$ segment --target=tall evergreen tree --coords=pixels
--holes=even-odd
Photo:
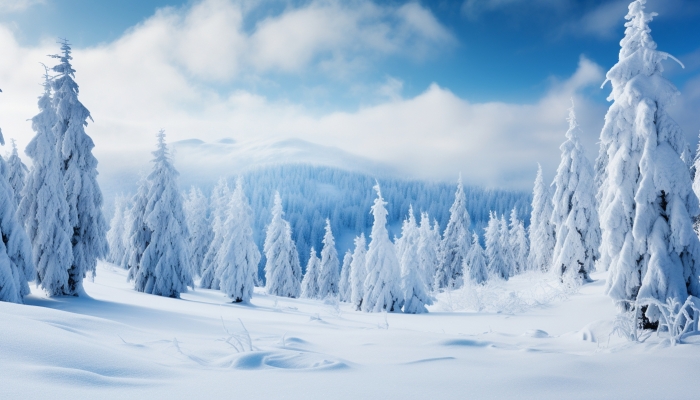
[[[510,246],[510,231],[508,227],[508,224],[505,218],[505,215],[501,215],[499,222],[500,248],[501,252],[503,256],[504,264],[504,276],[506,279],[515,275],[515,264],[514,255],[511,247]]]
[[[110,228],[107,234],[107,238],[109,246],[109,252],[106,260],[118,266],[125,267],[122,263],[127,250],[127,243],[125,242],[127,225],[126,224],[126,215],[128,212],[128,199],[125,197],[120,195],[115,198],[115,208],[113,217],[110,223]]]
[[[35,135],[24,151],[32,161],[32,167],[24,189],[18,214],[24,219],[25,229],[32,246],[32,260],[36,270],[36,281],[50,296],[75,295],[78,288],[69,286],[69,272],[73,258],[71,239],[73,233],[68,214],[68,208],[61,170],[61,160],[56,150],[57,142],[56,135],[52,129],[57,121],[50,94],[50,83],[47,72],[44,94],[39,98],[39,113],[32,118],[32,125]]]
[[[509,246],[511,250],[511,255],[513,262],[513,268],[516,274],[524,272],[528,267],[528,258],[529,246],[526,233],[523,222],[518,217],[516,209],[512,208],[510,216],[509,239]]]
[[[226,234],[221,250],[218,255],[216,277],[220,282],[221,290],[235,302],[249,302],[252,296],[261,255],[258,248],[253,239],[252,221],[253,219],[252,210],[243,189],[242,180],[239,176],[228,207],[228,212],[222,229]]]
[[[351,271],[350,277],[351,293],[351,298],[350,300],[356,310],[360,312],[364,295],[364,283],[367,275],[366,264],[366,240],[364,235],[364,233],[354,239],[355,247],[352,256],[352,260],[350,265]]]
[[[400,287],[400,267],[393,244],[389,238],[386,226],[387,211],[385,207],[386,203],[381,194],[378,182],[373,189],[378,193],[371,210],[374,217],[374,222],[370,236],[371,240],[366,257],[366,263],[367,275],[364,286],[364,295],[361,309],[366,312],[397,311],[403,306],[404,299]]]
[[[61,43],[61,54],[52,56],[61,62],[52,69],[59,74],[51,81],[54,92],[53,103],[56,113],[56,120],[53,130],[56,136],[62,160],[61,164],[69,214],[69,221],[72,227],[72,236],[71,240],[73,255],[72,264],[69,270],[68,288],[74,294],[78,294],[82,289],[82,281],[89,273],[94,277],[97,260],[105,257],[109,251],[106,238],[107,226],[102,210],[103,198],[97,179],[97,160],[92,153],[94,146],[92,139],[84,132],[90,113],[78,99],[78,86],[74,79],[75,71],[71,64],[71,46],[64,39]]]
[[[428,213],[422,212],[418,230],[417,255],[421,273],[429,291],[432,287],[439,260],[439,255],[440,236],[439,227],[436,222],[435,228],[431,228],[430,219]]]
[[[549,188],[544,182],[541,166],[538,163],[538,170],[534,185],[530,223],[528,233],[530,243],[529,264],[532,269],[545,272],[549,270],[551,266],[555,243],[555,229],[551,221],[553,206],[550,193]]]
[[[137,274],[134,279],[135,289],[141,292],[168,297],[178,298],[182,292],[186,292],[188,286],[193,287],[187,242],[188,233],[182,202],[182,197],[178,188],[177,179],[178,174],[171,162],[165,139],[165,134],[162,129],[157,136],[157,149],[153,153],[154,168],[148,178],[150,183],[145,210],[144,222],[151,233],[149,242],[143,253]]]
[[[272,295],[295,298],[299,297],[301,293],[301,267],[296,247],[291,235],[291,227],[284,217],[282,202],[279,192],[276,191],[272,211],[272,219],[267,228],[264,249],[266,260],[265,270],[266,286],[267,293]]]
[[[329,218],[326,222],[325,232],[321,254],[320,268],[318,280],[319,290],[318,294],[321,299],[338,294],[338,288],[340,277],[338,254],[335,245],[335,241],[333,236]]]
[[[142,178],[139,183],[137,192],[132,198],[132,205],[127,219],[130,227],[129,232],[129,237],[126,260],[127,267],[129,271],[127,278],[129,282],[135,280],[139,270],[144,251],[148,246],[151,240],[152,231],[145,222],[146,214],[146,209],[149,199],[148,195],[150,190],[150,180]]]
[[[28,169],[19,157],[17,147],[14,139],[11,139],[12,148],[12,152],[7,161],[7,178],[12,189],[16,205],[19,205],[21,201],[21,195],[27,179]]]
[[[479,236],[475,233],[473,233],[472,245],[471,245],[470,250],[465,259],[464,266],[465,271],[464,276],[470,278],[474,283],[481,284],[485,283],[489,278],[487,259],[484,251],[479,242]]]
[[[485,250],[487,261],[489,276],[499,277],[503,279],[507,279],[509,275],[509,268],[506,262],[503,249],[503,243],[501,239],[501,220],[491,211],[489,221],[487,226],[485,229],[485,242],[486,246]]]
[[[653,298],[663,302],[670,298],[683,302],[688,295],[700,296],[699,274],[700,244],[692,228],[692,221],[700,212],[697,196],[693,192],[689,170],[681,156],[687,147],[681,128],[670,118],[667,109],[678,94],[677,88],[662,76],[662,61],[672,56],[657,50],[648,25],[654,15],[644,11],[645,0],[636,0],[629,5],[625,35],[622,40],[618,63],[607,72],[607,80],[612,83],[611,105],[608,111],[600,138],[605,156],[605,172],[600,189],[600,217],[602,232],[601,258],[609,263],[608,293],[622,308],[629,308],[630,302],[640,298]],[[659,318],[658,310],[651,306],[644,312],[644,317],[653,323]]]
[[[554,182],[555,190],[553,201],[554,207],[552,217],[552,221],[556,228],[556,241],[552,263],[553,272],[563,281],[572,285],[578,285],[590,279],[589,274],[595,269],[595,263],[599,256],[598,249],[600,245],[600,228],[595,199],[595,185],[592,166],[586,157],[579,140],[579,128],[573,106],[569,109],[569,128],[566,134],[567,139],[560,147],[562,151],[561,160]]]
[[[460,174],[454,202],[450,209],[450,218],[444,233],[441,245],[441,257],[435,278],[435,288],[439,289],[447,287],[460,287],[463,282],[463,261],[469,249],[470,241],[469,229],[471,224],[471,220],[466,208],[466,199]]]
[[[399,260],[401,268],[401,287],[405,301],[403,307],[403,312],[414,314],[427,312],[426,305],[432,305],[432,300],[428,294],[427,286],[423,278],[423,274],[420,268],[418,250],[419,232],[412,209],[410,208],[408,217],[403,225],[402,234],[402,243],[404,247]]]
[[[209,215],[209,202],[206,196],[204,196],[200,189],[193,186],[186,198],[184,206],[188,229],[190,234],[188,239],[190,258],[190,264],[192,268],[192,275],[201,276],[204,259],[213,238],[213,232],[211,226]]]
[[[201,274],[200,287],[210,289],[219,289],[219,281],[216,275],[218,255],[222,248],[225,239],[228,233],[224,231],[224,225],[228,210],[230,196],[230,192],[225,178],[220,178],[211,195],[212,223],[213,238],[205,255],[202,263]]]
[[[301,297],[313,299],[318,298],[319,288],[318,281],[320,265],[320,261],[317,256],[315,249],[312,247],[310,251],[310,255],[301,285]]]
[[[339,297],[340,301],[346,302],[350,302],[351,296],[351,289],[350,274],[352,258],[352,253],[349,249],[344,256],[341,269],[341,274],[339,284]]]

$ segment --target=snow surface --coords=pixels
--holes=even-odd
[[[200,289],[182,294],[182,299],[172,299],[135,292],[126,281],[127,271],[106,263],[99,263],[95,282],[83,282],[88,296],[48,298],[36,287],[23,305],[0,302],[0,374],[5,398],[152,398],[291,398],[315,399],[342,398],[459,398],[691,398],[697,393],[689,382],[696,382],[700,337],[691,337],[688,344],[670,347],[654,335],[644,344],[629,343],[614,335],[609,338],[616,312],[611,299],[604,295],[604,274],[593,273],[594,282],[583,286],[578,293],[568,295],[551,286],[540,273],[531,272],[478,289],[481,312],[461,310],[476,305],[474,292],[454,291],[441,294],[429,314],[411,315],[355,312],[350,304],[268,296],[258,287],[249,305],[231,304],[220,291]],[[515,314],[490,312],[495,307],[516,310]]]

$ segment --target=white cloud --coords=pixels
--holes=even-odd
[[[0,0],[0,12],[20,12],[25,10],[32,6],[39,4],[44,4],[46,0]]]

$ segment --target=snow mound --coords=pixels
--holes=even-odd
[[[347,363],[330,356],[320,354],[298,351],[290,351],[283,350],[279,351],[259,351],[243,354],[236,358],[231,364],[231,368],[251,370],[270,368],[282,369],[305,370],[338,369],[343,369],[349,367]]]

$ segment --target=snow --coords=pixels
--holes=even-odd
[[[604,293],[604,273],[592,273],[593,283],[582,286],[579,292],[514,314],[470,311],[445,312],[447,291],[426,315],[357,313],[350,304],[326,304],[320,301],[269,296],[257,287],[249,305],[233,304],[219,291],[200,289],[182,294],[180,300],[134,292],[126,281],[126,271],[110,264],[99,263],[95,282],[84,281],[87,296],[48,298],[36,287],[26,299],[26,306],[0,302],[0,348],[4,395],[10,398],[38,398],[50,393],[56,398],[205,398],[235,394],[242,398],[459,398],[535,398],[542,399],[581,398],[689,398],[687,382],[694,382],[700,349],[696,336],[691,344],[668,348],[654,335],[644,344],[632,344],[614,335],[608,340],[616,311],[614,305]],[[545,284],[542,275],[531,273],[498,282],[503,293],[522,293]],[[249,334],[253,351],[237,351],[233,345],[245,350],[247,342],[243,326]],[[640,363],[651,363],[655,368],[639,368]],[[449,294],[458,299],[459,290]]]

